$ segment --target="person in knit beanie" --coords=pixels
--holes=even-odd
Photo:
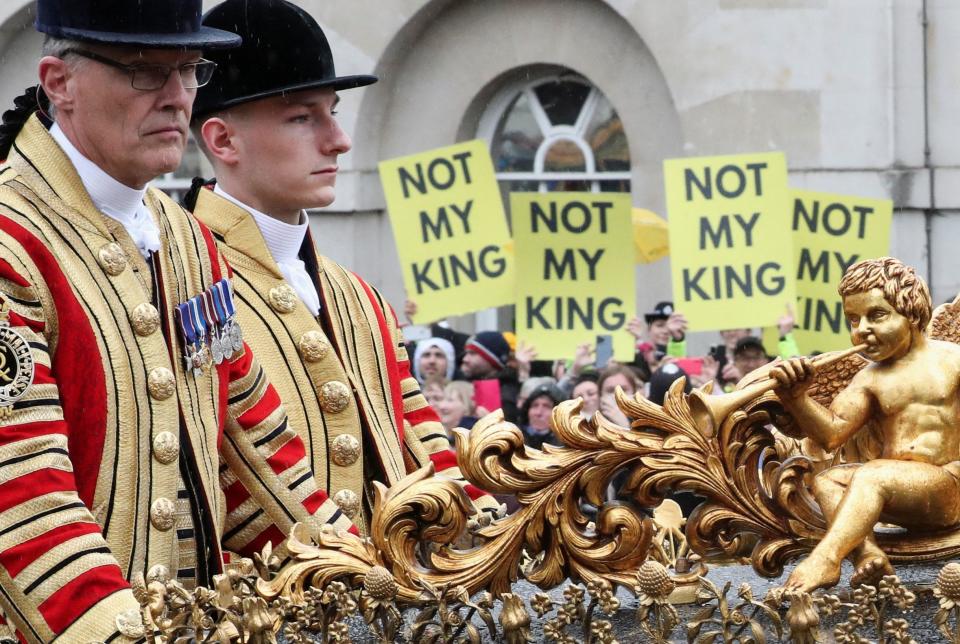
[[[495,331],[484,331],[476,334],[467,341],[461,365],[461,371],[467,379],[472,380],[495,378],[500,371],[505,367],[510,355],[510,347],[502,333]]]
[[[501,407],[506,420],[516,423],[518,416],[517,402],[520,386],[516,370],[507,366],[511,354],[510,347],[503,334],[497,331],[481,331],[467,340],[460,370],[467,381],[497,379],[500,384]]]

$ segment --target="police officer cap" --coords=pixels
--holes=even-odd
[[[88,42],[162,49],[198,49],[207,50],[239,46],[241,39],[236,33],[201,25],[202,0],[38,0],[35,24],[37,30],[53,37]]]
[[[330,46],[321,28],[309,13],[286,0],[227,0],[206,13],[202,19],[205,26],[236,32],[244,39],[240,48],[209,54],[208,57],[219,65],[210,83],[198,90],[193,110],[194,118],[244,103],[281,94],[316,88],[348,89],[368,85],[378,81],[377,77],[369,75],[337,76]]]

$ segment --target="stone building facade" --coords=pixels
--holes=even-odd
[[[936,302],[960,291],[960,104],[960,4],[953,0],[297,0],[325,26],[341,73],[377,73],[378,85],[342,93],[341,121],[354,141],[354,150],[343,159],[337,203],[311,220],[323,251],[370,279],[398,306],[404,299],[398,261],[377,173],[377,161],[477,137],[489,140],[504,188],[630,190],[634,204],[663,213],[662,159],[674,156],[784,150],[794,187],[893,199],[896,207],[891,251],[929,277]],[[5,0],[0,6],[0,105],[6,105],[33,80],[41,39],[30,27],[32,1]],[[668,259],[636,268],[640,311],[670,296]],[[171,176],[160,183],[174,189],[183,182]],[[188,178],[197,167],[193,160],[179,174]]]

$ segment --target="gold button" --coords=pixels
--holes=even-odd
[[[156,581],[161,583],[165,583],[170,580],[170,575],[169,570],[165,565],[158,564],[151,567],[148,572],[146,578],[146,582],[149,583]]]
[[[154,438],[153,445],[153,452],[155,457],[160,463],[165,464],[171,463],[177,459],[179,452],[179,441],[175,435],[168,431],[162,431]]]
[[[117,631],[126,638],[137,639],[143,638],[146,634],[146,628],[143,621],[141,612],[136,609],[127,609],[118,614],[115,620]]]
[[[317,362],[323,360],[329,352],[331,347],[321,332],[317,331],[309,331],[302,336],[299,342],[299,347],[302,357],[308,362]]]
[[[151,522],[156,529],[163,531],[168,531],[173,527],[174,523],[175,504],[169,499],[161,497],[155,500],[151,507],[151,514],[150,516]]]
[[[148,380],[148,388],[151,396],[157,400],[165,400],[169,398],[174,394],[175,388],[175,379],[173,373],[168,369],[164,367],[159,367],[154,369],[149,373]]]
[[[347,408],[350,398],[350,389],[344,384],[338,381],[331,381],[326,383],[321,387],[319,395],[320,405],[325,412],[332,413],[338,413]]]
[[[331,446],[332,457],[335,464],[345,467],[354,464],[359,458],[361,451],[360,441],[353,436],[346,434],[341,434],[334,439]]]
[[[126,267],[127,260],[123,250],[116,242],[111,242],[102,246],[98,252],[98,259],[101,266],[109,275],[116,276],[122,273]]]
[[[292,312],[295,308],[298,297],[292,287],[286,284],[272,288],[269,293],[269,301],[272,308],[280,313],[287,313]]]
[[[360,500],[357,494],[351,490],[344,489],[336,493],[333,498],[334,503],[351,519],[357,516],[360,509]]]
[[[142,303],[133,310],[130,317],[134,329],[137,335],[143,336],[147,336],[151,335],[157,331],[160,325],[160,319],[158,310],[151,303]]]

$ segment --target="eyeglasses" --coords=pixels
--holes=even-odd
[[[107,57],[83,49],[68,48],[62,52],[62,56],[74,54],[129,73],[131,77],[131,84],[134,89],[145,91],[152,91],[160,89],[165,85],[171,73],[175,70],[179,72],[184,89],[196,89],[209,83],[217,66],[215,62],[204,59],[183,64],[176,67],[157,64],[125,64]]]

